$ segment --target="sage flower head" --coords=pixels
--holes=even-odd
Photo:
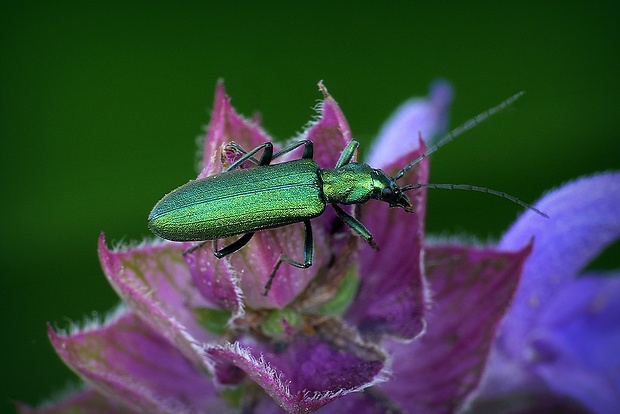
[[[330,210],[313,220],[314,264],[306,270],[282,264],[267,295],[263,295],[268,276],[281,253],[300,260],[303,254],[304,226],[300,224],[257,232],[248,245],[228,257],[215,258],[209,244],[184,255],[195,243],[149,240],[138,245],[109,248],[103,233],[99,239],[98,250],[103,272],[124,304],[103,321],[62,331],[49,327],[50,341],[63,361],[84,381],[85,387],[59,401],[34,409],[20,403],[21,412],[57,413],[73,410],[89,413],[111,412],[204,413],[328,413],[357,412],[449,413],[467,407],[479,386],[498,326],[515,293],[524,264],[533,247],[530,241],[504,248],[480,247],[451,243],[428,245],[425,241],[426,189],[409,192],[414,214],[371,200],[353,212],[374,236],[378,250],[361,241]],[[428,98],[420,98],[398,112],[383,129],[368,159],[391,176],[425,151],[426,144],[417,135],[428,139],[446,129],[452,89],[445,82],[434,85]],[[247,119],[235,112],[221,82],[217,87],[211,120],[204,141],[200,179],[218,173],[240,158],[238,148],[251,149],[271,139],[256,119]],[[320,168],[333,168],[342,151],[353,136],[342,110],[321,83],[323,99],[316,109],[318,113],[298,138],[314,141],[315,158]],[[428,182],[429,161],[425,158],[402,178],[402,185]],[[301,149],[279,157],[279,163],[300,157]]]
[[[504,235],[499,243],[500,248],[510,250],[522,245],[534,236],[536,246],[525,266],[521,283],[510,310],[501,325],[487,369],[485,383],[480,392],[480,399],[508,407],[515,406],[537,408],[542,412],[563,409],[573,412],[616,413],[620,405],[620,279],[618,270],[601,270],[588,267],[589,263],[608,247],[620,239],[620,172],[608,172],[580,178],[548,193],[537,203],[552,219],[542,222],[530,212],[524,213]]]

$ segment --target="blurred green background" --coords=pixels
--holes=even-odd
[[[511,110],[505,111],[433,155],[431,165],[432,183],[467,183],[500,189],[532,203],[546,190],[580,175],[620,167],[620,38],[618,2],[563,2],[562,6],[539,2],[489,2],[436,4],[397,1],[381,7],[369,2],[218,2],[127,2],[0,2],[1,87],[0,134],[2,141],[1,263],[2,375],[1,411],[10,410],[12,398],[36,404],[75,377],[55,355],[46,338],[46,321],[62,328],[95,312],[102,314],[119,302],[100,271],[96,250],[97,237],[103,229],[110,244],[150,237],[145,220],[154,203],[166,192],[195,176],[196,139],[208,122],[216,81],[222,77],[237,109],[248,116],[260,110],[265,128],[281,141],[297,133],[314,114],[312,108],[321,96],[315,84],[322,79],[344,111],[355,135],[366,145],[395,107],[411,96],[426,94],[429,83],[440,76],[451,81],[455,88],[452,127],[522,89],[528,92]],[[431,190],[427,226],[432,233],[470,233],[484,240],[498,237],[522,210],[504,200],[475,193]]]

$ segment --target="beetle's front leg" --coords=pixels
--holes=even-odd
[[[345,165],[350,163],[352,159],[356,156],[359,145],[359,142],[355,140],[350,141],[342,152],[336,164],[335,168],[339,168]]]
[[[304,263],[297,262],[283,254],[281,254],[272,271],[265,286],[263,296],[267,296],[270,290],[276,273],[283,261],[295,267],[305,269],[311,267],[313,260],[313,236],[311,224],[309,220],[303,222],[305,227],[304,256]]]
[[[332,204],[332,208],[333,207],[338,217],[369,244],[372,248],[378,250],[378,246],[374,241],[371,232],[358,220],[346,212],[339,206],[336,204]]]

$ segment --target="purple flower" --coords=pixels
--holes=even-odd
[[[523,265],[533,246],[528,242],[503,250],[455,245],[424,245],[425,189],[409,193],[415,215],[374,201],[361,205],[356,214],[372,233],[381,250],[374,250],[337,221],[330,210],[313,221],[315,248],[314,265],[307,270],[281,265],[268,296],[262,294],[267,278],[280,253],[301,257],[303,249],[303,225],[294,225],[258,233],[243,250],[218,261],[207,246],[185,256],[181,254],[193,244],[156,241],[110,251],[102,234],[99,240],[99,255],[105,275],[125,304],[103,322],[61,333],[49,327],[50,340],[63,361],[85,381],[87,387],[56,403],[35,410],[20,404],[21,412],[57,413],[72,410],[88,413],[119,412],[216,413],[303,413],[382,412],[439,413],[455,412],[466,406],[479,385],[498,325],[516,290]],[[427,138],[445,128],[451,91],[444,82],[433,87],[430,100],[420,100],[408,110],[401,111],[385,128],[371,158],[376,166],[392,175],[424,151],[425,144],[417,139],[418,131]],[[217,88],[213,113],[204,145],[203,165],[199,178],[218,173],[237,157],[230,140],[249,150],[270,139],[258,123],[235,113],[221,83]],[[301,135],[315,143],[315,159],[320,167],[333,167],[352,134],[339,106],[320,83],[324,98],[317,117]],[[428,182],[428,159],[424,160],[404,176],[401,185]],[[395,125],[407,125],[407,131],[399,133]],[[300,157],[296,150],[283,160]]]
[[[513,304],[502,325],[494,347],[481,397],[486,400],[507,403],[515,398],[523,402],[525,395],[533,407],[555,404],[571,407],[579,404],[595,413],[616,413],[620,408],[620,273],[582,270],[610,244],[620,239],[620,171],[583,178],[567,184],[543,197],[537,205],[552,218],[546,221],[528,211],[512,226],[499,243],[499,248],[511,250],[524,245],[534,236],[535,247],[525,266],[522,281]]]

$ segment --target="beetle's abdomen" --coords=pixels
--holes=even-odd
[[[264,229],[283,226],[318,216],[324,211],[325,205],[322,194],[322,184],[319,177],[317,164],[312,159],[302,159],[289,162],[267,166],[225,172],[198,180],[191,181],[168,194],[156,204],[149,216],[149,228],[156,234],[165,239],[177,241],[194,241],[211,240]]]

